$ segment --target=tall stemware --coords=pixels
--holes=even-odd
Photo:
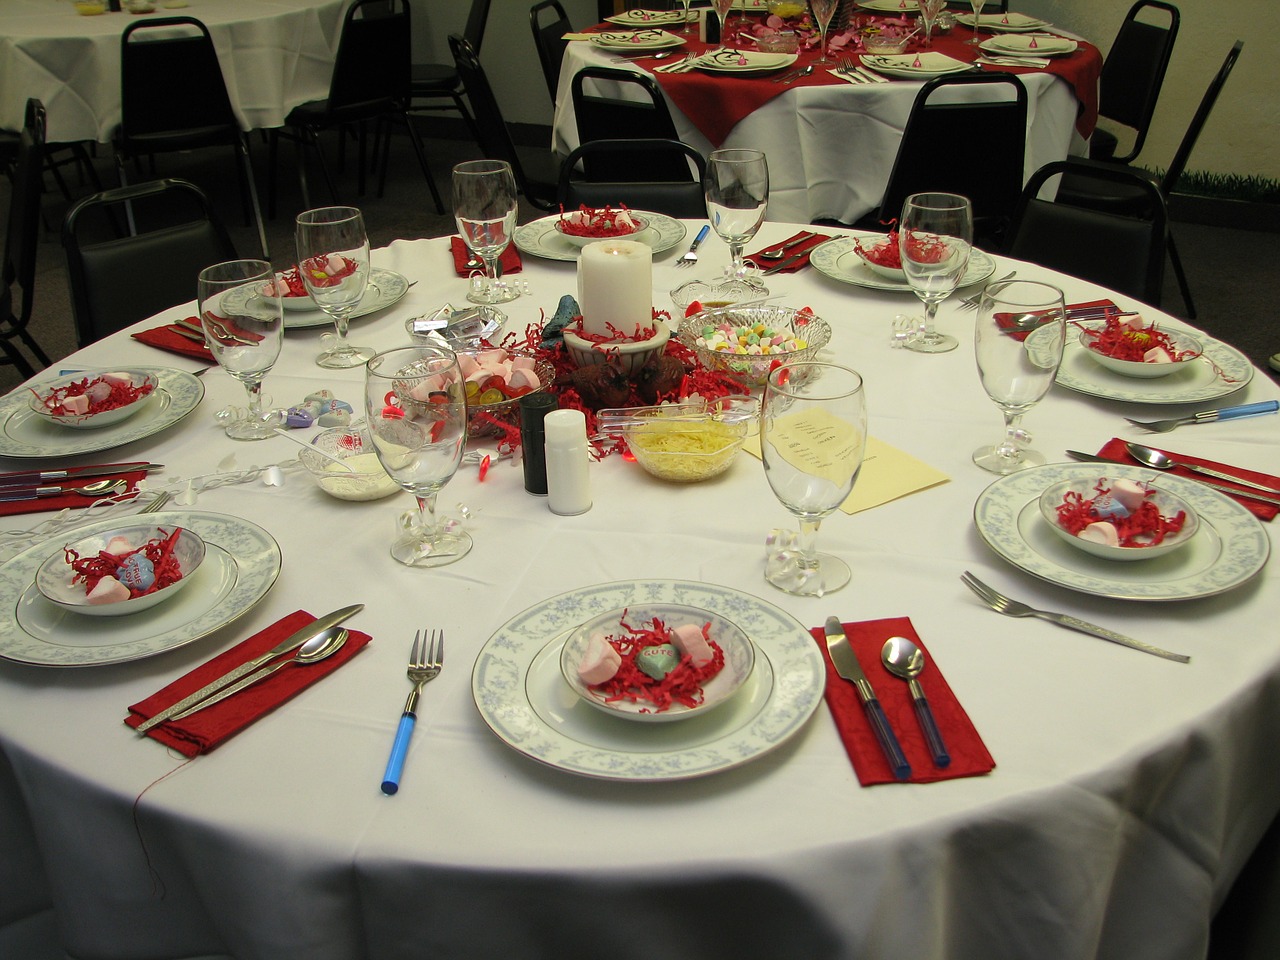
[[[769,174],[765,153],[743,148],[712,151],[708,163],[704,187],[709,220],[714,230],[730,246],[731,264],[728,273],[732,279],[745,279],[748,272],[743,260],[744,246],[755,234],[764,220],[769,190]]]
[[[766,478],[776,497],[800,521],[797,556],[792,562],[770,564],[765,577],[773,586],[794,595],[820,597],[846,586],[851,576],[848,565],[838,558],[815,551],[820,522],[837,509],[850,494],[858,476],[865,452],[867,418],[863,380],[856,371],[839,365],[815,362],[801,362],[778,367],[770,373],[764,392],[761,420],[761,451]]]
[[[905,202],[899,225],[899,245],[903,269],[909,284],[925,306],[925,318],[920,332],[903,345],[916,352],[937,353],[954,350],[958,343],[955,337],[936,332],[935,321],[938,305],[955,290],[966,271],[972,247],[973,221],[970,201],[963,196],[941,193],[923,193],[910,196]]]
[[[375,355],[366,367],[366,417],[377,457],[388,475],[417,499],[419,515],[403,525],[402,534],[392,545],[391,554],[400,563],[417,567],[434,567],[452,563],[469,553],[473,541],[465,531],[440,523],[435,513],[437,493],[451,480],[460,463],[467,438],[467,412],[465,388],[455,353],[446,348],[429,345],[399,347]]]
[[[932,33],[934,25],[940,12],[945,4],[946,0],[918,0],[923,26],[923,32],[922,45],[926,47],[931,46]]]
[[[198,307],[206,344],[221,368],[245,385],[249,402],[248,417],[233,420],[225,426],[226,436],[237,440],[257,440],[274,436],[275,419],[262,411],[261,384],[278,358],[282,346],[283,324],[282,306],[272,265],[263,260],[236,260],[213,265],[202,270],[197,281]]]
[[[681,33],[686,36],[690,36],[693,32],[689,17],[690,6],[691,0],[683,0],[683,26]]]
[[[467,247],[484,262],[486,282],[472,287],[467,299],[473,303],[492,304],[507,302],[517,298],[520,293],[514,286],[500,282],[499,259],[510,243],[518,212],[516,184],[511,166],[505,161],[485,159],[460,163],[453,168],[452,183],[455,223]]]
[[[810,0],[810,7],[819,28],[821,40],[820,58],[815,61],[815,65],[830,65],[833,61],[828,57],[827,44],[827,35],[831,20],[839,4],[839,0]]]
[[[1012,281],[988,285],[982,294],[975,326],[975,358],[983,389],[1004,415],[1005,433],[1000,443],[979,447],[973,454],[973,461],[985,470],[1004,475],[1046,462],[1044,456],[1028,448],[1032,438],[1020,428],[1021,419],[1051,388],[1062,359],[1066,334],[1066,315],[1063,291],[1051,285],[1032,281]]]
[[[973,12],[974,19],[973,26],[974,36],[965,42],[970,45],[976,45],[982,42],[980,35],[980,24],[981,12],[985,4],[986,0],[970,0],[970,4]]]
[[[354,207],[334,206],[305,211],[296,218],[295,233],[300,275],[311,298],[334,321],[336,335],[316,359],[318,366],[331,369],[344,369],[362,365],[374,354],[374,349],[351,345],[347,339],[350,316],[364,295],[368,284],[370,261],[369,244],[361,212]]]
[[[722,48],[727,48],[728,44],[727,27],[726,27],[728,15],[735,0],[711,0],[712,6],[718,18],[720,26],[720,43]]]

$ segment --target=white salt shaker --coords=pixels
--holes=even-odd
[[[550,510],[558,515],[572,516],[587,512],[592,507],[588,470],[589,459],[585,415],[581,410],[563,409],[549,412],[543,420],[548,504]]]

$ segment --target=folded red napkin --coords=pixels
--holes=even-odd
[[[0,516],[7,516],[71,508],[75,509],[88,507],[94,503],[98,498],[72,493],[65,493],[61,495],[29,500],[0,502]],[[78,468],[68,468],[73,475],[65,480],[50,482],[44,486],[80,487],[105,479],[110,479],[110,475],[100,475],[78,479],[73,476]],[[114,496],[122,496],[127,493],[134,493],[137,483],[148,475],[144,469],[117,474],[127,480],[126,488]]]
[[[166,325],[132,334],[133,339],[160,349],[205,361],[209,363],[216,363],[215,359],[207,347],[201,342],[191,339],[177,331],[173,325]],[[188,318],[190,322],[198,322],[195,317]]]
[[[210,751],[309,686],[330,674],[360,651],[371,639],[369,635],[352,630],[345,645],[329,657],[308,666],[287,665],[262,681],[181,720],[169,720],[154,727],[145,734],[191,757]],[[289,615],[169,684],[154,694],[128,708],[131,712],[124,722],[133,727],[244,663],[264,653],[316,618],[303,610]]]
[[[1242,477],[1258,483],[1276,488],[1276,496],[1280,496],[1280,477],[1214,461],[1164,450],[1170,458],[1180,463],[1191,463]],[[1147,466],[1131,456],[1125,446],[1126,440],[1112,437],[1098,452],[1097,456],[1120,463]],[[1261,520],[1270,521],[1280,512],[1280,507],[1247,497],[1247,488],[1241,488],[1241,496],[1233,498]],[[1180,466],[1166,472],[1193,480],[1205,480],[1224,485],[1230,485],[1229,481],[1203,476]]]
[[[892,636],[905,637],[927,652],[907,617],[842,624],[847,638],[880,702],[913,771],[908,781],[920,783],[986,774],[996,766],[974,726],[931,657],[919,678],[952,761],[947,768],[936,768],[915,713],[907,682],[891,675],[881,663],[881,647]],[[830,660],[822,627],[811,630],[821,650],[827,670],[825,698],[861,785],[898,782],[888,764],[862,706],[855,685],[839,676]]]
[[[808,253],[832,237],[819,234],[789,249],[783,259],[774,261],[758,259],[760,253],[781,247],[803,235],[806,231],[801,231],[788,239],[761,249],[757,253],[747,256],[746,259],[753,260],[760,268],[765,269],[785,263],[798,255],[803,254],[786,268],[776,272],[789,273],[795,272],[809,265],[809,258]]]
[[[465,266],[472,256],[471,251],[460,237],[454,236],[451,240],[451,250],[454,260],[455,270],[460,277],[469,277],[480,268]],[[501,256],[500,261],[504,275],[519,272],[522,268],[522,262],[518,249],[509,244]]]

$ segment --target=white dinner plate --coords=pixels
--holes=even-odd
[[[877,290],[911,293],[912,289],[905,279],[898,280],[875,273],[858,254],[855,248],[855,239],[868,240],[883,239],[884,234],[868,234],[856,238],[851,236],[838,237],[821,244],[810,252],[810,262],[818,271],[834,280]],[[973,248],[967,269],[958,286],[963,287],[986,280],[995,272],[996,264],[993,258],[977,248]]]
[[[794,53],[771,53],[737,50],[719,50],[699,58],[696,64],[698,69],[719,73],[751,73],[776,71],[790,66],[797,61],[798,55]]]
[[[1161,378],[1142,379],[1125,376],[1107,369],[1090,357],[1088,349],[1075,337],[1069,337],[1056,380],[1057,384],[1077,392],[1108,399],[1139,403],[1164,404],[1196,403],[1224,397],[1246,386],[1253,376],[1254,368],[1248,357],[1233,347],[1197,331],[1189,331],[1202,342],[1203,354],[1177,372]],[[1172,334],[1178,332],[1176,325],[1165,324],[1165,329]]]
[[[860,61],[864,66],[880,74],[913,79],[924,79],[972,70],[973,64],[958,60],[936,51],[927,51],[916,54],[884,55],[861,54]]]
[[[593,34],[590,41],[597,46],[612,50],[640,50],[661,49],[683,45],[686,41],[681,37],[657,28],[629,31],[612,31]]]
[[[651,26],[664,24],[681,23],[684,18],[683,10],[657,11],[653,10],[633,9],[617,15],[606,17],[605,22],[628,26]],[[690,11],[689,21],[696,21],[697,17],[695,11]]]
[[[521,253],[553,260],[576,262],[581,253],[581,247],[568,241],[556,230],[555,225],[560,218],[557,213],[517,227],[513,235],[513,242]],[[656,212],[637,210],[633,213],[648,222],[646,229],[626,238],[649,245],[655,255],[666,251],[678,245],[684,238],[687,232],[684,224],[680,221]]]
[[[271,589],[281,569],[281,551],[275,539],[261,527],[231,515],[183,512],[158,512],[147,519],[158,526],[182,526],[196,532],[206,543],[205,559],[186,588],[168,602],[137,613],[118,617],[89,617],[63,609],[41,595],[34,582],[37,571],[51,553],[62,550],[63,539],[55,538],[28,549],[0,567],[0,607],[11,614],[0,618],[0,658],[30,665],[65,667],[96,666],[137,660],[188,644],[223,627],[253,607]],[[118,516],[76,528],[65,540],[75,540],[121,526]]]
[[[987,30],[1004,33],[1016,33],[1040,30],[1050,26],[1049,22],[1042,19],[1015,12],[1004,13],[982,14],[979,22],[982,30]],[[957,13],[956,20],[968,27],[973,27],[975,18],[971,13]]]
[[[1101,463],[1055,463],[1027,469],[996,480],[982,492],[974,506],[974,523],[987,545],[1009,563],[1043,580],[1092,595],[1143,601],[1184,600],[1220,594],[1246,582],[1264,567],[1271,543],[1258,518],[1230,497],[1193,480],[1128,465]],[[1063,541],[1041,514],[1038,502],[1043,491],[1059,481],[1096,479],[1100,477],[1151,481],[1189,503],[1199,517],[1200,527],[1187,544],[1179,550],[1148,560],[1117,562],[1090,555]]]
[[[19,458],[57,458],[111,449],[155,434],[175,424],[192,412],[203,398],[204,388],[202,381],[192,374],[170,368],[138,366],[130,369],[151,373],[158,379],[158,386],[153,397],[135,414],[117,424],[92,430],[70,430],[49,422],[32,411],[29,405],[30,392],[24,388],[0,399],[0,456]]]
[[[901,15],[918,15],[920,11],[917,3],[912,0],[858,0],[857,6],[863,9],[881,13],[893,13]]]
[[[699,777],[742,766],[779,746],[801,729],[822,700],[826,674],[821,654],[806,628],[784,611],[756,597],[716,584],[663,580],[639,581],[596,585],[544,600],[507,621],[486,643],[474,664],[472,694],[483,719],[506,744],[529,758],[565,772],[607,780],[657,782]],[[592,616],[640,602],[681,604],[715,611],[734,621],[756,645],[755,669],[737,693],[713,713],[670,724],[638,724],[605,714],[583,702],[569,686],[560,669],[560,651],[571,630]]]
[[[1047,57],[1069,55],[1079,49],[1076,41],[1060,37],[1013,35],[995,37],[985,40],[979,45],[981,49],[997,56],[1006,55],[1026,57]]]
[[[408,292],[409,284],[408,279],[396,272],[380,268],[371,268],[365,293],[350,315],[352,320],[374,313],[396,303]],[[299,304],[286,310],[284,314],[284,329],[305,328],[333,324],[332,318],[313,303],[310,309]],[[240,299],[249,295],[245,288],[241,288],[226,295],[230,307],[238,307]]]

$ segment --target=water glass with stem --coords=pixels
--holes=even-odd
[[[924,305],[925,317],[920,332],[905,342],[905,347],[916,352],[939,353],[954,350],[958,343],[955,337],[936,332],[935,321],[938,305],[955,291],[966,271],[972,248],[973,226],[972,208],[968,199],[960,195],[941,193],[920,193],[907,197],[897,229],[903,271],[909,284]]]
[[[930,48],[933,28],[939,14],[945,5],[946,0],[918,0],[921,15],[923,36],[922,45]]]
[[[453,168],[452,183],[455,222],[462,238],[468,247],[484,264],[485,282],[473,285],[467,300],[481,304],[498,304],[516,299],[520,293],[514,286],[500,282],[499,260],[510,242],[518,214],[517,189],[512,169],[506,161],[484,159],[460,163]]]
[[[1066,315],[1063,291],[1049,284],[1030,281],[1008,281],[989,285],[982,294],[975,326],[975,358],[983,389],[1004,415],[1005,433],[1000,443],[981,446],[973,454],[973,461],[985,470],[1004,475],[1045,463],[1044,456],[1028,448],[1031,436],[1020,428],[1021,418],[1051,389],[1062,359],[1066,334]]]
[[[455,562],[469,552],[473,542],[466,532],[436,517],[436,497],[457,471],[468,436],[465,386],[455,353],[443,346],[419,345],[395,348],[375,355],[367,364],[365,396],[367,424],[379,462],[390,477],[417,499],[418,515],[402,519],[401,535],[392,545],[391,554],[398,562],[415,567],[435,567]]]
[[[831,20],[841,0],[810,0],[810,8],[819,28],[821,40],[820,57],[814,63],[818,66],[828,65],[834,62],[828,57],[827,42],[827,34]]]
[[[712,6],[718,18],[720,26],[720,40],[721,48],[728,48],[727,21],[728,15],[733,5],[734,0],[711,0]]]
[[[795,557],[784,563],[770,563],[765,578],[774,586],[793,595],[819,597],[846,586],[851,577],[848,565],[838,558],[815,551],[820,522],[840,507],[850,494],[861,469],[867,438],[867,417],[863,379],[856,371],[840,365],[808,361],[779,366],[770,373],[764,391],[761,419],[761,452],[766,478],[776,497],[801,523]]]
[[[691,0],[683,0],[683,27],[680,32],[686,36],[690,36],[694,33],[689,18],[690,6]]]
[[[206,344],[221,368],[245,385],[249,404],[247,417],[231,420],[224,429],[228,437],[239,440],[258,440],[273,436],[278,418],[262,410],[261,384],[280,354],[283,332],[283,311],[274,270],[266,261],[252,259],[223,262],[203,269],[198,276],[197,301]]]
[[[307,210],[297,216],[295,234],[300,275],[311,298],[335,323],[335,337],[326,337],[326,348],[316,359],[317,365],[330,369],[344,369],[363,365],[375,352],[372,348],[355,346],[347,340],[350,317],[366,292],[370,267],[370,247],[362,215],[356,207],[335,206]]]
[[[707,211],[712,228],[730,246],[731,264],[728,273],[731,279],[746,279],[748,271],[743,259],[744,246],[755,234],[764,220],[769,190],[769,175],[766,157],[762,151],[747,149],[726,149],[712,152],[709,158],[704,186]]]
[[[980,24],[981,12],[985,4],[986,0],[970,0],[970,4],[973,12],[973,26],[974,36],[965,42],[970,45],[977,45],[981,43],[982,39],[980,35]]]

